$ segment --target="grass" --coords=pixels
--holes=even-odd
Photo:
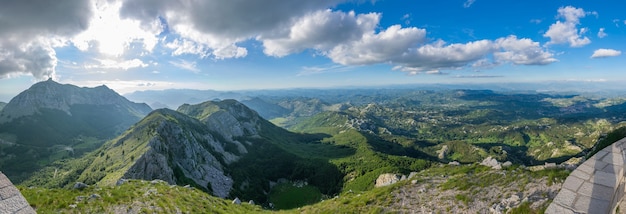
[[[305,185],[301,187],[297,187],[292,183],[283,183],[275,186],[270,193],[269,201],[274,204],[275,209],[291,209],[319,202],[322,198],[322,195],[319,189],[315,186]]]
[[[31,188],[19,187],[21,192],[38,213],[114,213],[134,211],[140,213],[174,213],[178,212],[187,213],[255,213],[266,212],[261,207],[244,203],[240,205],[232,205],[231,201],[212,196],[200,190],[169,185],[165,183],[152,184],[146,181],[131,180],[120,186],[101,187],[91,186],[83,190],[65,189],[59,189]],[[94,194],[98,194],[100,198],[89,198]]]

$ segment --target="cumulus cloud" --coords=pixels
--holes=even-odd
[[[53,1],[22,0],[24,1],[5,1],[0,8],[0,40],[0,78],[5,78],[12,75],[29,74],[38,79],[42,79],[55,76],[55,67],[57,63],[56,53],[53,48],[65,45],[66,39],[82,31],[88,27],[88,20],[92,13],[92,9],[88,1],[79,0]]]
[[[323,10],[302,17],[289,28],[289,33],[283,37],[266,38],[260,37],[265,48],[264,51],[267,55],[281,57],[289,54],[296,53],[308,48],[323,50],[329,49],[339,44],[349,41],[360,39],[366,31],[371,31],[378,23],[380,18],[380,14],[373,13],[356,15],[354,12],[345,13],[339,11]]]
[[[376,33],[373,28],[363,35],[360,39],[340,44],[332,48],[326,55],[336,63],[346,65],[363,65],[389,62],[395,59],[401,58],[408,48],[424,42],[426,38],[426,31],[415,27],[403,28],[398,25],[393,25],[381,32]]]
[[[502,62],[509,62],[518,65],[544,65],[552,63],[557,61],[550,52],[544,50],[540,47],[539,43],[526,38],[519,39],[515,36],[512,35],[505,38],[500,38],[495,41],[495,46],[503,51],[493,53],[496,61]]]
[[[603,38],[607,36],[608,35],[604,32],[605,28],[600,28],[597,34],[597,35],[599,38]]]
[[[621,51],[616,50],[612,49],[599,49],[595,50],[591,57],[592,58],[600,58],[613,57],[621,55]]]
[[[579,19],[584,17],[588,14],[598,14],[594,12],[586,12],[581,8],[577,8],[570,6],[559,8],[557,18],[565,19],[564,21],[558,20],[556,23],[552,24],[543,36],[551,39],[547,44],[561,44],[568,43],[572,47],[581,47],[590,43],[592,41],[587,37],[582,35],[589,30],[586,28],[576,28],[580,24]]]
[[[7,78],[14,74],[29,74],[38,79],[43,79],[50,78],[55,76],[55,67],[57,64],[57,59],[55,53],[50,44],[40,40],[36,40],[32,41],[28,41],[21,43],[0,43],[0,78]]]
[[[212,0],[191,2],[185,1],[157,0],[126,0],[123,5],[120,13],[122,17],[139,20],[145,25],[149,25],[153,20],[164,19],[171,31],[178,34],[184,39],[194,43],[188,43],[199,47],[187,49],[201,50],[205,53],[209,51],[211,55],[218,59],[242,57],[247,54],[247,50],[237,45],[237,43],[262,35],[266,37],[288,33],[282,29],[286,26],[291,26],[292,22],[303,14],[324,9],[337,4],[340,0],[298,1],[285,0],[251,1],[238,0],[228,1]]]

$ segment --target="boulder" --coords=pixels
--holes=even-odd
[[[381,187],[390,185],[396,183],[401,180],[401,176],[396,174],[390,173],[380,174],[379,176],[376,180],[375,185],[375,187]]]
[[[75,189],[81,190],[87,188],[88,186],[87,184],[80,182],[76,182],[74,186],[72,187]]]
[[[116,186],[119,186],[125,183],[126,183],[127,180],[122,178],[120,179],[116,182]]]
[[[546,162],[544,165],[544,168],[547,169],[553,169],[557,168],[557,167],[556,163],[550,163]]]
[[[90,195],[89,199],[98,199],[102,197],[98,194],[94,193],[95,194]]]
[[[492,157],[490,156],[486,158],[481,162],[481,165],[491,167],[493,169],[500,170],[502,167],[500,163],[495,159]]]
[[[457,166],[458,166],[461,164],[457,161],[451,161],[453,162],[449,162],[448,165]]]
[[[503,163],[502,166],[503,167],[508,167],[512,165],[512,162],[508,161],[507,161]]]
[[[237,204],[237,205],[241,204],[241,200],[237,197],[232,201],[232,204]]]

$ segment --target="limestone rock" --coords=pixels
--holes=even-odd
[[[381,187],[390,185],[396,183],[401,180],[401,176],[396,174],[390,173],[380,174],[379,176],[376,180],[375,185],[375,187]]]
[[[441,149],[437,151],[438,155],[438,158],[441,159],[445,159],[446,155],[448,151],[448,147],[447,145],[443,145]]]
[[[232,201],[232,204],[237,204],[237,205],[241,204],[241,200],[237,197]]]
[[[508,167],[512,165],[512,162],[508,161],[507,161],[503,163],[502,166],[503,167]]]
[[[461,164],[457,161],[451,161],[453,162],[449,162],[448,165],[457,166],[458,166]]]
[[[500,170],[502,167],[500,163],[495,159],[492,157],[490,156],[486,158],[481,162],[481,165],[491,167],[493,169]]]

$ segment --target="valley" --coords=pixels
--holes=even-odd
[[[625,136],[626,98],[617,96],[583,95],[572,93],[454,89],[387,88],[379,89],[304,89],[250,92],[152,91],[130,95],[128,99],[102,88],[83,88],[55,83],[50,80],[38,83],[9,102],[1,111],[0,134],[0,170],[19,186],[26,199],[41,213],[70,212],[83,213],[104,212],[133,213],[140,212],[241,213],[274,211],[315,213],[326,212],[406,212],[413,210],[444,212],[488,212],[539,213],[546,208],[571,170],[596,151]],[[388,185],[376,185],[382,174],[393,177]],[[176,100],[154,100],[175,93]],[[73,188],[77,182],[87,184],[87,188],[80,190]],[[92,101],[78,96],[95,91],[82,97],[98,97]],[[151,103],[156,110],[137,102]],[[487,160],[495,161],[497,166],[486,164]]]

